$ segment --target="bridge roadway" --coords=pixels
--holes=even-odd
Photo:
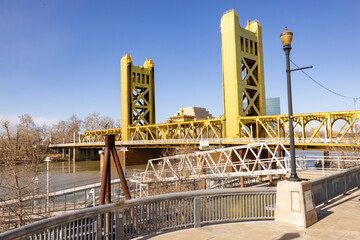
[[[215,147],[224,146],[232,146],[245,145],[257,143],[265,143],[271,146],[275,146],[279,143],[281,143],[285,146],[289,146],[290,142],[288,138],[254,138],[250,139],[246,138],[226,139],[227,138],[210,138],[208,139],[171,139],[149,140],[116,141],[115,145],[119,147],[142,148],[164,148],[168,147],[191,146],[197,147],[207,145]],[[340,139],[334,138],[331,139],[327,138],[295,138],[295,148],[298,150],[317,150],[328,151],[332,147],[341,147],[345,149],[354,150],[352,148],[360,146],[360,139],[356,138],[344,138]],[[78,142],[55,144],[50,144],[50,148],[102,148],[106,145],[104,141],[88,142],[82,142]]]
[[[292,239],[321,239],[334,240],[345,239],[349,240],[354,239],[360,239],[360,190],[358,189],[353,191],[347,196],[339,199],[327,205],[318,207],[317,212],[319,221],[308,228],[302,228],[291,226],[275,224],[273,220],[267,221],[254,221],[217,224],[207,225],[200,228],[191,228],[179,230],[175,230],[146,236],[137,238],[138,239],[145,239],[164,240],[171,239],[175,240],[180,239],[195,239],[199,240],[222,239],[242,239],[246,240],[253,239],[272,240],[277,239],[281,240]]]

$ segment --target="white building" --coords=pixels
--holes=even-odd
[[[174,115],[177,116],[183,115],[190,116],[194,116],[196,120],[197,119],[202,119],[213,118],[212,114],[208,113],[210,112],[205,109],[207,108],[197,107],[186,107],[181,109]],[[183,114],[182,112],[183,110]]]

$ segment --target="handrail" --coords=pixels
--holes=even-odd
[[[313,192],[314,193],[315,205],[317,206],[321,204],[326,204],[332,199],[345,194],[350,190],[354,189],[356,187],[360,187],[360,165],[347,170],[337,173],[325,176],[311,180]]]
[[[221,197],[221,201],[231,201],[240,203],[241,199],[233,196],[246,195],[246,202],[254,208],[261,208],[264,216],[258,211],[257,215],[252,216],[248,219],[269,219],[273,218],[273,214],[269,212],[274,210],[265,209],[265,204],[274,205],[275,201],[276,187],[260,187],[252,189],[220,189],[192,191],[159,195],[130,200],[94,207],[55,217],[43,220],[0,234],[0,239],[14,239],[32,236],[51,236],[48,234],[55,234],[55,227],[58,235],[61,227],[61,235],[63,232],[63,228],[72,227],[67,223],[75,222],[81,222],[85,219],[92,218],[93,222],[97,226],[104,221],[104,215],[115,217],[117,219],[119,212],[127,210],[127,213],[131,218],[138,217],[138,215],[130,215],[136,210],[149,206],[163,207],[163,211],[174,211],[173,214],[180,214],[179,210],[174,209],[173,202],[185,202],[186,200],[190,207],[187,211],[195,215],[190,217],[191,221],[187,222],[186,225],[193,225],[197,227],[196,220],[204,222],[210,222],[229,221],[229,218],[223,216],[223,218],[217,216],[216,220],[206,215],[203,211],[201,216],[196,216],[195,211],[200,213],[200,209],[211,208],[215,208],[224,210],[224,206],[215,205],[210,201],[218,201]],[[153,229],[153,232],[163,229],[175,228],[183,225],[175,224],[170,226]],[[126,237],[131,237],[147,233],[146,231],[142,232],[129,233]],[[122,229],[122,223],[120,220],[115,227]],[[105,234],[97,232],[93,229],[92,234]],[[252,201],[250,196],[255,196],[257,200]],[[142,221],[153,221],[150,219],[142,219]],[[233,206],[224,204],[230,209]],[[165,214],[158,217],[164,219]],[[133,227],[130,222],[127,227]],[[242,218],[234,218],[231,220],[237,220]],[[125,237],[120,234],[119,239]],[[170,210],[165,208],[171,206]],[[203,198],[200,205],[200,198]],[[253,205],[258,203],[258,207]],[[145,216],[142,215],[143,218],[147,217],[145,213]],[[119,234],[118,229],[115,233]],[[171,215],[165,215],[168,217]]]
[[[202,138],[186,138],[184,139],[167,139],[145,140],[139,140],[119,141],[115,141],[117,146],[127,145],[150,144],[164,144],[189,143],[198,144],[203,141],[207,141],[211,144],[225,144],[242,143],[246,144],[253,143],[280,143],[278,142],[288,143],[290,138]],[[296,138],[294,140],[296,144],[356,144],[360,143],[360,139],[348,138],[341,138],[343,139],[335,138]],[[81,142],[62,143],[56,144],[50,144],[49,147],[63,147],[95,145],[99,145],[100,146],[104,145],[104,141],[83,141]]]

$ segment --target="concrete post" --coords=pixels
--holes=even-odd
[[[115,239],[123,240],[125,239],[124,236],[124,214],[122,210],[121,211],[117,211],[115,212],[116,216],[116,224],[117,228],[116,237]]]
[[[201,227],[201,206],[200,197],[194,197],[194,228],[198,228]]]
[[[277,184],[276,206],[275,213],[275,223],[291,225],[306,228],[317,222],[317,217],[315,205],[314,197],[312,189],[312,183],[305,181],[282,181]]]

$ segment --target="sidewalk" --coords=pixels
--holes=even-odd
[[[194,240],[223,239],[257,239],[261,240],[274,239],[282,240],[299,239],[324,239],[328,240],[339,239],[360,239],[360,189],[355,189],[347,196],[339,199],[331,204],[318,209],[318,215],[319,221],[315,224],[306,229],[302,228],[275,224],[274,221],[256,221],[229,223],[208,225],[198,228],[190,228],[165,232],[146,236],[137,239],[167,240],[170,239],[175,240],[179,239]]]

